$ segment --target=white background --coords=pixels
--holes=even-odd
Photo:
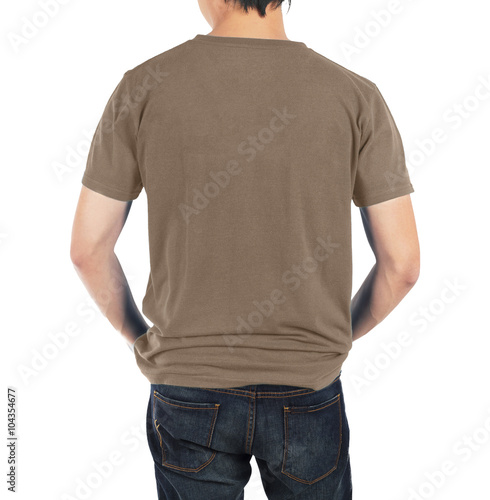
[[[355,500],[439,500],[490,499],[490,381],[488,309],[489,256],[487,205],[489,174],[490,62],[487,2],[482,1],[400,0],[398,8],[382,26],[376,13],[397,4],[388,0],[339,1],[295,0],[285,19],[288,38],[302,41],[327,57],[377,83],[389,106],[403,138],[415,192],[412,196],[422,249],[421,277],[413,290],[382,324],[354,344],[342,373],[351,437],[350,448]],[[119,462],[88,495],[87,499],[156,498],[153,466],[143,427],[149,388],[124,340],[98,311],[79,279],[69,259],[71,228],[89,141],[110,95],[126,70],[209,29],[194,1],[67,0],[41,29],[18,47],[12,41],[28,20],[39,22],[40,2],[23,0],[2,5],[2,146],[0,238],[3,406],[2,433],[6,436],[6,386],[16,387],[18,399],[18,499],[77,500],[76,487],[95,475],[94,464],[110,460],[113,452],[120,452]],[[116,248],[137,303],[141,304],[149,272],[145,191],[141,191]],[[374,262],[362,228],[359,210],[353,205],[355,293]],[[40,356],[52,343],[52,336],[74,327],[78,329],[65,346],[40,365]],[[266,499],[253,458],[253,475],[245,490],[247,500]],[[410,343],[387,354],[385,348],[404,332]],[[2,445],[2,494],[6,491],[7,449]],[[439,128],[444,139],[440,144],[420,146]],[[348,58],[344,47],[365,44]],[[458,106],[462,106],[465,118],[456,120]],[[439,474],[445,462],[451,473]],[[476,96],[486,80],[488,89]],[[362,41],[359,31],[371,33]]]

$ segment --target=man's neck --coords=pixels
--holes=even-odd
[[[227,13],[221,22],[218,23],[208,35],[216,36],[239,37],[255,38],[278,39],[288,40],[285,32],[281,8],[274,10],[268,10],[265,18],[261,18],[257,12],[249,10],[248,14],[241,10],[235,9]]]

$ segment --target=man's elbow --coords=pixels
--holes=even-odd
[[[93,263],[97,260],[98,250],[91,245],[90,245],[83,242],[74,240],[71,244],[70,251],[70,258],[73,265],[76,269],[80,270],[85,269],[93,265]]]
[[[420,257],[418,254],[405,259],[397,264],[395,268],[395,273],[398,281],[402,283],[408,288],[412,288],[416,283],[419,277],[420,273]]]
[[[420,266],[418,262],[416,263],[414,262],[407,266],[403,271],[400,276],[400,277],[407,286],[407,287],[412,288],[416,283],[419,277],[420,273]]]
[[[411,289],[418,280],[420,272],[420,258],[419,254],[414,252],[410,255],[404,255],[403,257],[389,258],[377,260],[377,264],[389,281],[405,288]]]
[[[72,243],[70,250],[70,259],[74,267],[78,269],[85,267],[89,259],[88,253],[83,249],[78,246],[74,246]]]

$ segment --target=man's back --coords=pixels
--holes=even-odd
[[[154,325],[134,343],[137,364],[151,383],[203,387],[234,387],[249,384],[281,384],[319,389],[334,381],[352,345],[351,314],[351,201],[362,207],[413,192],[405,165],[401,139],[392,117],[375,84],[325,58],[302,43],[288,40],[200,35],[149,60],[126,73],[109,101],[95,136],[82,182],[93,190],[121,200],[134,200],[144,186],[148,199],[148,208],[151,270],[142,311]]]

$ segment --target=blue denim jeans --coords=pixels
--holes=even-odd
[[[317,391],[311,389],[284,385],[250,385],[231,388],[200,388],[160,384],[152,384],[147,411],[147,439],[154,462],[158,500],[243,500],[245,487],[251,475],[250,457],[255,456],[266,496],[270,500],[352,500],[352,488],[349,452],[349,429],[341,383],[340,374],[331,384]]]

